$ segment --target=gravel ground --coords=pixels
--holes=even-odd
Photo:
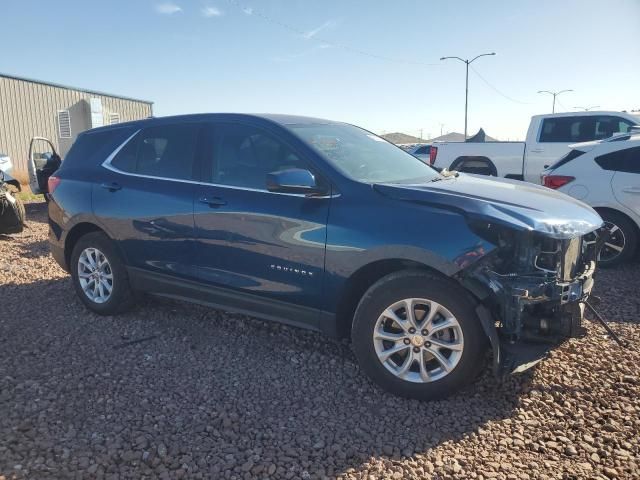
[[[98,317],[85,310],[76,298],[69,279],[48,254],[46,215],[43,204],[27,205],[30,228],[20,235],[0,239],[0,478],[305,478],[552,478],[640,478],[640,328],[640,264],[600,273],[596,290],[603,298],[602,311],[632,347],[624,351],[605,336],[601,327],[588,322],[589,338],[571,341],[535,369],[498,385],[488,371],[472,386],[448,400],[428,403],[397,398],[380,391],[361,374],[348,345],[313,333],[178,302],[148,300],[131,313],[117,317]]]

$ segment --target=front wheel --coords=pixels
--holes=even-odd
[[[356,311],[352,332],[354,350],[361,367],[374,382],[392,393],[406,397],[426,400],[446,397],[476,378],[483,364],[483,355],[487,341],[471,300],[463,289],[449,279],[439,277],[423,271],[403,271],[386,276],[373,285],[364,295]]]

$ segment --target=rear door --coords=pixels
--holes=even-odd
[[[325,253],[326,227],[331,197],[309,198],[299,194],[272,193],[266,189],[266,173],[288,168],[304,168],[313,170],[301,153],[290,146],[281,134],[240,123],[218,123],[212,125],[210,156],[204,158],[203,184],[199,188],[195,203],[195,225],[197,240],[197,276],[210,286],[243,293],[257,302],[261,299],[271,303],[283,302],[300,306],[320,308]]]
[[[603,169],[615,171],[611,184],[612,190],[616,200],[640,217],[640,146],[636,146],[596,157],[596,161]]]
[[[137,131],[110,155],[99,169],[100,173],[93,186],[92,196],[94,213],[110,235],[117,241],[126,257],[127,264],[136,269],[137,273],[160,274],[192,278],[193,243],[194,237],[193,212],[193,198],[195,190],[194,173],[203,127],[202,123],[178,123],[148,127]]]

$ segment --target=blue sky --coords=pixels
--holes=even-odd
[[[156,115],[211,111],[294,113],[348,121],[377,132],[399,131],[438,135],[443,122],[445,132],[464,130],[464,64],[456,61],[439,62],[441,56],[454,55],[466,58],[494,50],[498,55],[479,59],[470,73],[469,133],[483,126],[488,133],[501,139],[523,139],[531,115],[551,111],[551,97],[535,93],[539,90],[574,89],[558,98],[558,110],[571,110],[576,106],[598,106],[610,110],[640,109],[640,0],[526,0],[516,1],[348,0],[128,0],[95,1],[65,0],[0,0],[3,36],[0,45],[0,72],[153,100]]]

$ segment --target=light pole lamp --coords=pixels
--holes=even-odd
[[[465,94],[465,118],[464,137],[466,141],[467,135],[467,130],[468,100],[468,77],[469,65],[476,60],[481,57],[486,56],[492,56],[497,54],[494,52],[479,55],[471,59],[463,59],[457,56],[453,56],[441,57],[440,60],[455,59],[465,63],[466,67],[466,71]]]
[[[555,113],[555,109],[556,97],[561,94],[567,92],[573,92],[573,90],[571,89],[565,89],[567,90],[563,90],[556,92],[548,91],[544,90],[542,91],[538,91],[538,93],[544,93],[549,94],[553,96],[552,113]]]

